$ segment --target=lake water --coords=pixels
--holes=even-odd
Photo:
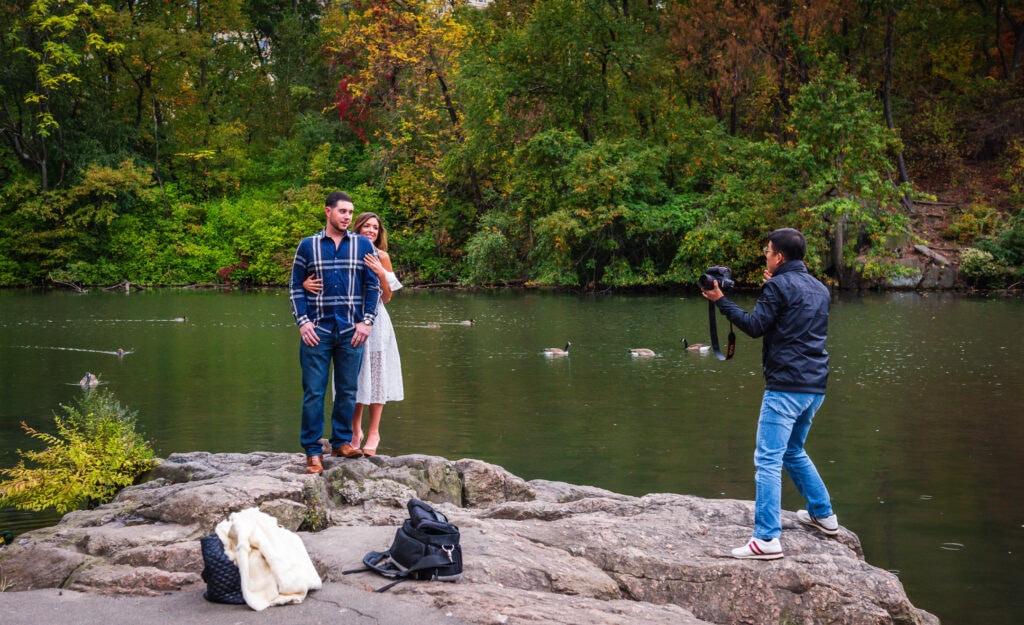
[[[385,407],[380,454],[422,453],[493,462],[520,476],[594,485],[623,493],[676,492],[711,498],[753,499],[753,442],[761,392],[760,341],[739,335],[736,357],[728,362],[683,351],[679,338],[708,342],[706,302],[695,293],[648,296],[576,296],[543,292],[465,293],[404,289],[389,305],[401,349],[407,399]],[[898,573],[914,605],[937,614],[948,625],[1024,623],[1024,605],[1015,599],[1024,584],[1024,504],[1017,485],[1024,472],[1024,323],[1024,299],[901,293],[835,298],[828,341],[833,365],[828,396],[809,438],[808,448],[830,488],[840,522],[860,536],[869,563]],[[213,292],[154,290],[130,294],[0,291],[0,466],[13,466],[19,448],[33,448],[18,423],[51,430],[54,411],[82,395],[76,381],[90,370],[138,416],[139,428],[163,457],[175,452],[300,451],[298,339],[285,291]],[[57,515],[25,513],[0,509],[0,529],[25,530],[57,522]],[[547,359],[541,350],[573,341],[569,358]],[[628,347],[654,348],[660,357],[642,361],[628,356]],[[792,511],[804,505],[787,480],[783,507]],[[749,310],[756,294],[735,296]],[[723,343],[729,325],[718,317]],[[119,360],[118,347],[133,352]]]

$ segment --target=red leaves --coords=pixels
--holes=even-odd
[[[367,142],[367,136],[365,124],[370,115],[370,103],[371,99],[369,95],[355,96],[348,86],[356,80],[352,77],[344,77],[339,82],[335,97],[335,105],[342,121],[348,124],[363,142]]]

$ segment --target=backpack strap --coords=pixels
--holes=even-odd
[[[362,572],[374,572],[389,577],[394,577],[401,571],[396,568],[387,568],[380,564],[390,558],[390,551],[380,552],[371,551],[366,554],[363,559],[364,568],[341,571],[343,575]]]
[[[422,557],[417,563],[401,572],[396,575],[397,579],[393,582],[373,591],[378,593],[383,592],[400,583],[409,579],[412,574],[418,571],[439,568],[451,565],[451,556],[445,557],[436,554]]]
[[[365,568],[341,571],[343,575],[364,572],[374,572],[389,577],[396,578],[395,581],[375,590],[374,592],[383,592],[398,584],[410,578],[413,573],[424,570],[449,566],[452,561],[451,555],[443,556],[437,554],[423,556],[412,566],[403,570],[395,568],[385,568],[379,564],[390,557],[390,552],[368,552],[363,560]]]

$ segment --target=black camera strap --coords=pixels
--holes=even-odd
[[[719,343],[716,320],[716,307],[715,303],[709,300],[709,325],[712,349],[716,357],[720,360],[727,360],[732,358],[735,353],[736,337],[733,328],[732,322],[730,320],[730,329],[727,340],[727,350],[725,355],[722,354]]]

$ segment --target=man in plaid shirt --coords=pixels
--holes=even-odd
[[[303,239],[296,250],[289,284],[292,312],[300,331],[300,363],[302,372],[303,398],[300,440],[306,454],[306,473],[317,474],[323,472],[321,440],[324,429],[324,402],[332,361],[334,366],[334,397],[330,440],[333,456],[358,457],[362,454],[351,446],[352,430],[351,420],[355,408],[357,384],[363,347],[372,330],[380,289],[378,278],[364,263],[364,255],[376,253],[372,241],[348,230],[354,211],[354,204],[346,193],[335,191],[328,195],[325,202],[326,226],[320,233]],[[322,280],[323,290],[315,295],[304,290],[302,283],[311,274]]]

